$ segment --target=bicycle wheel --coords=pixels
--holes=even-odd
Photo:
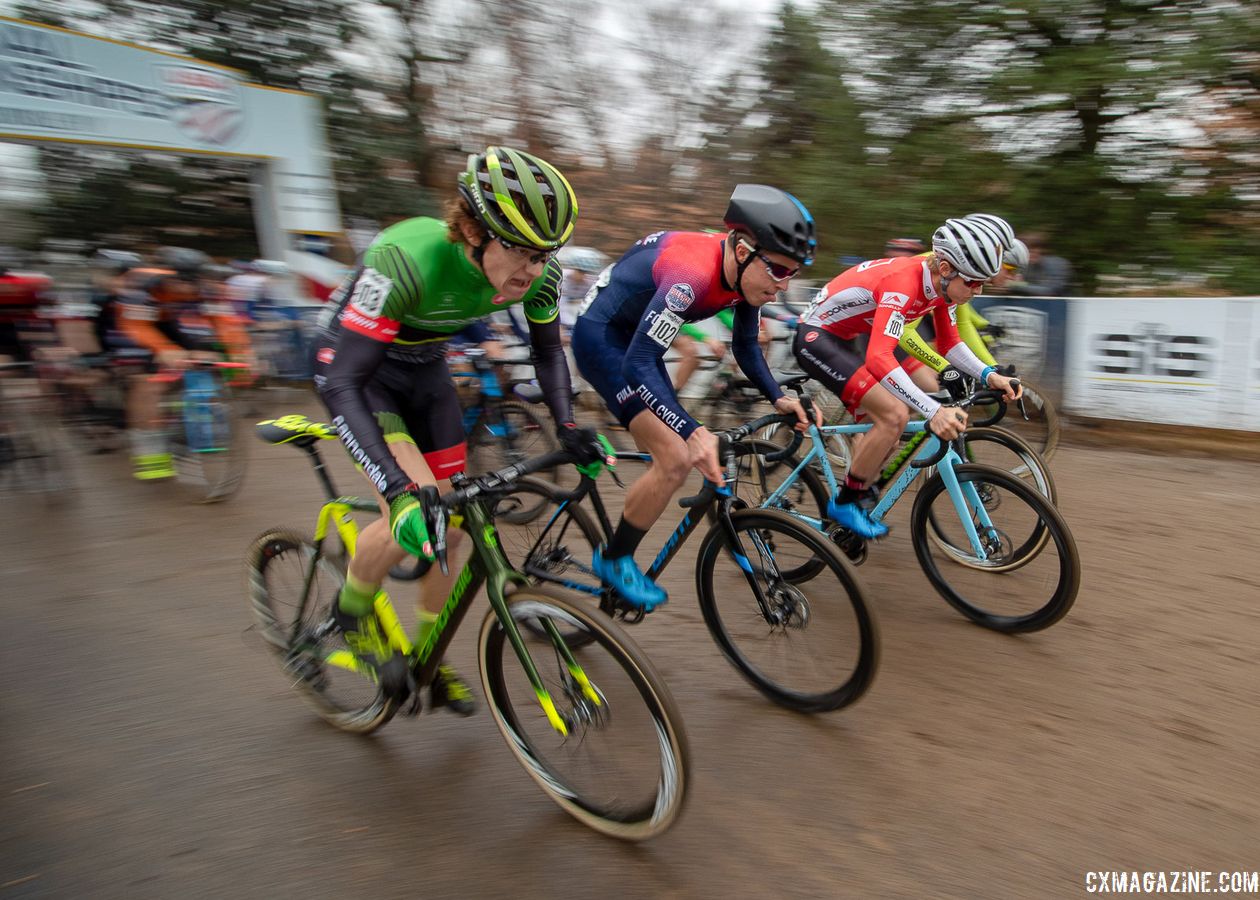
[[[714,526],[703,539],[697,558],[697,589],[705,623],[725,656],[755,687],[779,705],[801,712],[827,712],[854,703],[870,687],[878,667],[879,641],[875,617],[867,605],[857,578],[838,550],[822,534],[783,511],[746,509],[733,512],[730,517],[752,564],[748,572],[735,559],[721,525]],[[763,611],[751,588],[749,578],[755,578],[769,606]],[[789,571],[813,571],[808,578],[785,578]]]
[[[746,381],[735,379],[720,382],[705,404],[701,407],[700,421],[711,431],[728,430],[760,415],[769,405],[759,391]]]
[[[164,400],[167,439],[178,484],[193,500],[204,503],[221,502],[234,494],[243,480],[246,464],[243,443],[238,440],[234,408],[225,386],[220,383],[214,396],[191,401],[175,394]],[[197,435],[195,426],[190,427],[188,418],[195,415],[209,426],[206,433]]]
[[[964,453],[966,462],[987,465],[1011,473],[1022,480],[1053,504],[1057,498],[1055,486],[1047,466],[1038,454],[1023,440],[1005,429],[994,427],[976,427],[965,432]],[[947,545],[951,529],[948,524],[943,525],[937,521],[935,509],[928,509],[929,537],[943,548]],[[985,483],[976,482],[982,502],[990,509],[999,501],[998,494]],[[1019,547],[1019,556],[1038,552],[1049,536],[1045,530],[1039,530],[1037,543]],[[963,536],[957,525],[957,518],[952,507],[945,511],[946,523],[954,522],[952,532],[955,537]],[[962,561],[971,557],[972,550],[965,541],[955,552]]]
[[[1042,456],[1021,436],[1003,427],[986,426],[970,428],[964,433],[965,461],[992,466],[1009,472],[1024,481],[1052,503],[1057,503],[1057,491],[1051,474]]]
[[[577,590],[584,587],[597,588],[601,583],[591,568],[593,554],[604,538],[588,513],[576,504],[558,499],[564,492],[547,482],[529,476],[517,479],[510,492],[497,498],[493,510],[500,545],[512,567],[537,581]],[[519,507],[539,508],[539,514],[528,522],[516,524],[510,518],[512,511]]]
[[[1057,448],[1060,436],[1060,417],[1055,406],[1045,393],[1021,378],[1024,391],[1024,407],[1028,420],[1021,414],[1017,404],[1011,404],[1005,416],[1001,421],[1002,426],[1022,438],[1045,460],[1049,461]],[[972,417],[979,421],[991,416],[996,411],[993,404],[978,406],[972,408]]]
[[[479,636],[482,682],[492,716],[516,758],[547,795],[574,818],[602,833],[625,840],[645,840],[666,831],[682,812],[690,777],[688,748],[677,706],[649,660],[611,619],[583,609],[540,587],[521,588],[507,598],[507,607],[567,734],[560,734],[549,720],[514,650],[505,627],[493,610],[485,618]],[[555,632],[582,631],[588,638],[583,648],[567,647],[580,670],[574,673],[563,659],[548,623],[555,625]]]
[[[496,407],[487,407],[474,424],[467,437],[469,473],[474,475],[492,472],[532,457],[546,454],[558,449],[559,445],[551,427],[531,408],[525,404],[513,401],[503,401]],[[522,523],[530,521],[541,513],[542,505],[522,506],[504,514],[504,522]],[[559,467],[539,472],[540,477],[556,482]]]
[[[398,700],[384,696],[374,680],[324,661],[331,652],[350,652],[338,631],[329,625],[330,606],[336,602],[345,574],[324,557],[315,562],[315,546],[301,535],[285,529],[273,529],[260,535],[249,548],[247,559],[247,591],[261,636],[277,658],[292,685],[321,718],[343,731],[363,734],[372,732],[388,722],[398,710]],[[310,581],[309,600],[303,605],[301,601],[308,577]]]
[[[964,513],[978,528],[987,558],[982,560],[974,553],[963,526],[963,521],[939,474],[921,487],[911,513],[911,540],[923,571],[940,595],[973,622],[1000,632],[1038,631],[1055,623],[1067,613],[1076,598],[1080,577],[1080,560],[1072,535],[1058,510],[1044,497],[1011,473],[979,464],[961,464],[954,469],[963,490],[981,501],[993,523],[992,530],[979,524],[976,509]],[[932,528],[941,528],[943,540],[930,539]]]
[[[837,433],[823,433],[824,444],[832,471],[841,478],[849,469],[853,451],[849,435]],[[812,400],[821,412],[826,425],[852,424],[855,420],[837,396],[828,391],[820,391],[813,395]],[[773,425],[768,427],[760,434],[763,438],[770,440],[780,446],[785,446],[791,441],[792,429],[786,426]],[[821,465],[815,460],[815,467],[821,471]]]
[[[74,495],[76,481],[65,441],[56,426],[53,411],[37,396],[24,397],[0,396],[0,497],[10,502],[20,502],[27,498],[37,498],[41,504],[51,505],[54,501],[63,502]],[[0,385],[0,390],[10,394],[15,393],[13,384]]]

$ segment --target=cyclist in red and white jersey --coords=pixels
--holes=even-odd
[[[858,501],[903,432],[912,410],[924,416],[932,433],[945,440],[956,438],[966,427],[966,414],[956,407],[944,406],[924,393],[901,367],[894,353],[907,323],[931,312],[936,328],[938,349],[953,366],[1016,400],[1018,389],[993,366],[985,365],[959,337],[955,319],[955,306],[972,300],[1000,270],[1004,248],[988,226],[968,219],[950,219],[933,234],[932,255],[867,261],[840,274],[820,290],[797,330],[793,350],[802,369],[838,395],[850,410],[863,411],[872,419],[873,429],[858,442],[841,492],[828,505],[828,517],[867,539],[885,534],[888,526],[873,522]],[[867,334],[870,340],[863,354],[853,342]]]

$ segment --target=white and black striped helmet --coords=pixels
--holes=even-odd
[[[1026,244],[1022,241],[1016,238],[1010,248],[1006,249],[1003,255],[1003,262],[1007,265],[1013,266],[1017,269],[1022,269],[1028,265],[1030,260],[1029,252]]]
[[[969,221],[979,223],[989,229],[999,241],[1005,250],[1012,249],[1016,240],[1015,234],[1009,223],[1004,219],[996,215],[983,213],[973,213],[963,217]]]
[[[932,247],[938,258],[948,261],[963,277],[974,280],[989,280],[999,272],[1002,262],[1003,246],[987,225],[966,218],[961,219],[949,219],[933,234]]]

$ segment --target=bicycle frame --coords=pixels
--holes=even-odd
[[[725,532],[732,555],[751,586],[763,615],[770,616],[770,607],[760,582],[756,577],[747,553],[730,517],[731,508],[737,501],[729,488],[717,486],[706,479],[699,494],[679,502],[686,509],[683,516],[644,574],[655,581],[702,522],[710,509],[716,503],[718,511],[718,522]],[[606,543],[611,540],[613,528],[604,503],[594,482],[583,476],[583,483],[557,506],[542,531],[550,528],[568,504],[589,496]],[[566,579],[553,577],[545,579],[570,589],[603,598],[607,592],[602,586],[586,584]],[[641,451],[618,452],[617,459],[650,462],[650,455]],[[738,456],[732,454],[728,463],[728,481],[733,481]],[[773,555],[761,551],[760,556],[773,564]],[[642,614],[628,621],[635,622],[642,618]]]
[[[450,524],[471,536],[472,554],[454,581],[449,596],[422,643],[417,622],[415,637],[408,636],[386,594],[378,594],[373,606],[391,645],[407,657],[418,689],[432,682],[440,660],[482,585],[486,585],[489,601],[524,669],[540,705],[553,728],[563,735],[569,733],[532,659],[507,605],[504,589],[509,582],[527,586],[529,580],[511,567],[498,541],[496,528],[482,501],[474,498],[460,503],[457,491],[442,498],[443,505],[455,503],[462,508],[462,514],[451,515]],[[315,553],[305,575],[301,600],[289,644],[296,645],[325,539],[334,528],[350,556],[354,555],[358,534],[352,512],[379,512],[376,502],[353,497],[334,497],[335,491],[316,447],[299,445],[308,455],[330,498],[320,509],[314,536]],[[553,645],[585,696],[599,706],[603,701],[550,619],[542,620]],[[348,650],[336,650],[324,657],[324,663],[372,678],[372,673]]]
[[[879,502],[869,514],[873,521],[880,523],[941,448],[940,439],[926,430],[926,420],[907,424],[906,432],[914,435],[908,445],[881,476],[880,484],[886,484],[889,472],[901,468],[901,473],[884,491]],[[973,550],[981,561],[988,559],[976,525],[978,521],[987,535],[995,536],[997,531],[973,483],[960,484],[953,468],[964,461],[951,442],[936,465]],[[817,460],[824,473],[831,497],[837,496],[839,486],[823,443],[823,434],[853,435],[868,432],[873,426],[867,423],[823,426],[811,425],[808,432],[811,443],[810,448],[790,474],[761,504],[767,507],[777,507],[805,467]],[[826,531],[826,521],[812,518],[794,510],[793,514],[820,530]],[[911,457],[915,446],[922,448]]]

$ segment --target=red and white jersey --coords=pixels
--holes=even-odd
[[[846,340],[870,334],[864,365],[872,377],[908,404],[928,417],[940,406],[916,387],[901,367],[894,354],[907,324],[929,313],[933,315],[938,352],[959,369],[977,378],[982,376],[985,366],[961,340],[957,330],[955,306],[934,289],[928,256],[869,260],[842,272],[820,290],[801,321],[805,324],[815,326]]]

